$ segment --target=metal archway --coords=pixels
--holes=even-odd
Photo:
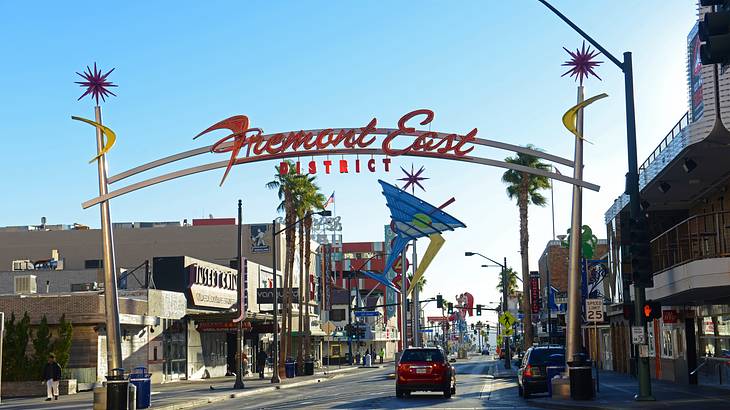
[[[232,153],[230,160],[216,161],[156,176],[121,187],[82,203],[84,209],[114,198],[147,187],[182,177],[226,167],[226,175],[232,166],[270,160],[333,155],[408,156],[459,161],[498,167],[538,175],[596,191],[600,189],[598,185],[555,172],[538,169],[488,158],[465,155],[476,146],[494,148],[531,155],[558,164],[573,168],[574,164],[572,160],[547,153],[512,144],[486,139],[476,138],[477,128],[466,135],[451,133],[416,130],[405,125],[406,121],[418,115],[427,115],[420,125],[429,124],[435,115],[429,110],[415,110],[403,116],[399,122],[399,128],[374,128],[377,120],[373,119],[367,127],[357,128],[313,129],[270,134],[264,134],[258,129],[249,129],[247,116],[237,116],[226,119],[209,128],[197,136],[218,129],[229,129],[233,133],[214,144],[186,151],[149,162],[109,177],[108,184],[115,184],[127,178],[182,160],[210,153]],[[413,137],[415,142],[410,147],[421,141],[418,149],[392,149],[388,144],[396,137]],[[446,141],[449,146],[453,142],[462,147],[469,146],[466,151],[450,153],[434,152],[432,145],[440,145]],[[251,154],[251,149],[261,152],[261,144],[267,147],[276,144],[284,144],[280,141],[290,141],[292,149],[284,149],[280,152]],[[353,143],[356,134],[372,137],[366,146]],[[384,137],[381,148],[368,148],[375,142],[377,137]],[[307,148],[299,150],[302,145],[319,143],[325,141],[315,149]],[[239,123],[245,118],[245,128],[234,128],[231,123]],[[246,156],[237,157],[238,152],[247,145]],[[340,138],[338,142],[331,142],[340,136],[350,136],[349,143],[347,137]],[[253,131],[259,133],[254,136],[246,136]],[[337,145],[350,145],[345,148]],[[315,141],[311,141],[316,134]]]

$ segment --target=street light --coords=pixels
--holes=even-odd
[[[273,373],[271,383],[280,383],[280,379],[278,371],[278,356],[279,350],[278,341],[278,304],[277,281],[277,272],[276,237],[282,232],[297,225],[307,218],[311,217],[312,215],[331,216],[331,211],[323,210],[316,212],[309,212],[302,218],[287,226],[277,231],[276,228],[276,218],[272,222],[272,264],[273,286],[273,334],[274,338],[272,352],[272,356]],[[299,312],[300,316],[303,313]]]
[[[508,290],[507,270],[507,266],[506,257],[505,257],[502,265],[500,263],[479,253],[475,252],[466,251],[464,256],[472,256],[477,255],[495,264],[494,266],[498,266],[501,267],[502,275],[502,308],[503,312],[507,312],[508,308],[507,300]],[[504,341],[505,361],[504,365],[506,369],[511,369],[511,358],[508,339],[507,337],[503,337]]]
[[[633,83],[632,52],[623,52],[623,61],[619,60],[552,5],[546,0],[538,0],[573,29],[582,37],[594,46],[623,72],[625,88],[625,108],[626,114],[628,171],[626,175],[626,192],[629,196],[629,215],[632,222],[642,217],[636,145],[635,109]],[[579,353],[581,326],[579,295],[580,281],[580,274],[573,274],[569,279],[569,300],[566,336],[567,347],[566,360],[576,360],[573,356]],[[649,369],[649,358],[637,357],[639,389],[639,393],[634,398],[638,401],[653,401]],[[640,312],[642,306],[645,300],[645,287],[635,284],[634,289],[635,296],[634,305],[635,314],[634,318],[635,324],[642,326],[646,333],[646,322]],[[640,272],[634,268],[634,274],[646,276],[649,272]],[[578,261],[572,261],[574,267]]]

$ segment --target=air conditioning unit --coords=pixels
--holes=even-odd
[[[14,277],[14,290],[15,294],[33,294],[37,293],[37,286],[36,275],[23,275]]]
[[[96,282],[88,282],[90,283],[71,284],[70,288],[71,292],[95,291],[99,290],[99,284]]]

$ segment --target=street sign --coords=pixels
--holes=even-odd
[[[330,321],[328,321],[323,324],[322,325],[321,327],[324,332],[329,335],[333,333],[335,331],[336,327],[334,323]]]
[[[510,336],[513,335],[514,331],[515,330],[511,327],[507,327],[503,329],[502,334],[506,336]]]
[[[632,326],[631,329],[632,344],[638,344],[640,345],[646,343],[644,328],[643,326]]]
[[[586,299],[586,322],[595,322],[599,323],[604,321],[603,303],[603,299],[596,298],[598,299]]]
[[[514,324],[515,324],[517,320],[516,319],[510,312],[505,312],[501,314],[499,318],[499,322],[506,328],[510,328],[511,329]]]
[[[432,333],[433,331],[433,329],[419,329],[419,332],[426,333]]]
[[[356,317],[368,317],[379,316],[380,314],[379,312],[375,311],[355,311],[354,313]]]
[[[562,304],[567,304],[568,298],[567,291],[561,291],[559,292],[555,292],[554,294],[555,304],[559,305]]]

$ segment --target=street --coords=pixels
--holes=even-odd
[[[414,393],[409,398],[399,399],[395,397],[394,380],[387,377],[394,370],[389,366],[383,369],[365,370],[341,376],[322,384],[305,386],[220,402],[206,407],[212,409],[260,408],[332,408],[336,409],[375,408],[509,408],[531,409],[518,395],[514,379],[496,379],[490,374],[496,362],[485,356],[474,356],[467,360],[455,363],[457,374],[457,394],[450,399],[446,399],[439,393],[433,392]]]

